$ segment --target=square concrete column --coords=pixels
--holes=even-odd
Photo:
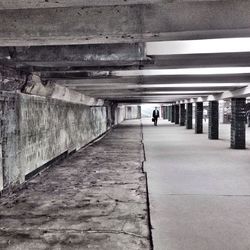
[[[204,133],[203,132],[203,102],[198,102],[196,103],[195,116],[195,133],[198,134]]]
[[[246,99],[244,98],[232,98],[231,101],[232,114],[231,127],[231,148],[236,149],[245,149],[246,147]]]
[[[175,123],[175,105],[172,105],[171,108],[171,122],[174,123]]]
[[[166,106],[164,106],[164,119],[167,119],[168,115],[168,107]]]
[[[162,112],[162,118],[165,119],[166,119],[167,113],[167,108],[166,110],[167,107],[166,106],[162,106],[161,110]]]
[[[248,127],[250,127],[250,112],[248,110],[247,120],[248,118]]]
[[[169,111],[168,115],[169,119],[167,119],[171,122],[172,113],[172,109],[171,106],[168,106]]]
[[[179,124],[179,119],[180,119],[179,115],[180,115],[179,109],[179,105],[175,105],[175,124]]]
[[[209,101],[208,120],[209,118],[208,125],[208,138],[211,139],[218,139],[219,137],[219,105],[218,101]]]
[[[192,129],[193,127],[192,121],[193,117],[193,107],[192,103],[188,103],[187,105],[186,116],[186,129]]]
[[[169,120],[171,123],[172,115],[172,107],[171,106],[167,107],[169,108],[169,115],[168,113]]]
[[[185,126],[185,117],[186,113],[185,108],[185,104],[180,104],[180,126]]]

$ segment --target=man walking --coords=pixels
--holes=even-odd
[[[154,126],[157,126],[157,124],[159,116],[159,109],[158,111],[156,106],[155,109],[153,112],[152,117],[153,115]]]

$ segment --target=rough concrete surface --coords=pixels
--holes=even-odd
[[[154,127],[149,120],[143,120],[143,129],[146,157],[145,168],[148,174],[149,195],[152,226],[153,241],[155,250],[250,250],[250,172],[249,163],[250,159],[249,150],[238,150],[230,149],[230,125],[220,125],[220,140],[208,140],[207,124],[204,123],[204,134],[195,134],[193,130],[188,130],[183,127],[160,120],[158,127]],[[247,127],[247,145],[250,146],[250,129]]]
[[[64,153],[79,149],[107,131],[107,120],[106,107],[90,107],[85,105],[40,97],[27,95],[16,93],[6,93],[0,93],[1,100],[0,105],[3,114],[0,117],[2,124],[2,134],[1,139],[3,155],[3,162],[4,186],[7,187],[22,183],[27,175],[38,168]]]
[[[10,195],[5,193],[0,199],[0,249],[15,250],[65,249],[69,250],[84,249],[120,250],[125,249],[137,250],[142,249],[150,249],[149,233],[147,212],[146,183],[145,175],[142,171],[143,149],[141,141],[142,137],[141,129],[138,120],[134,126],[126,124],[121,125],[101,140],[74,154],[67,159],[32,179],[19,191]]]

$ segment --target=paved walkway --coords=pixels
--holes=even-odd
[[[141,141],[142,137],[140,124],[137,120],[133,125],[124,123],[100,141],[85,149],[79,151],[63,162],[51,168],[29,182],[24,189],[10,196],[6,195],[0,198],[0,249],[9,250],[75,250],[79,249],[102,250],[145,250],[150,249],[147,211],[146,182],[145,176],[142,172],[143,149]]]
[[[149,120],[143,120],[144,141],[146,152],[146,161],[145,168],[148,173],[149,191],[154,246],[154,250],[250,250],[250,150],[233,150],[229,148],[230,142],[229,126],[221,126],[221,136],[224,140],[212,141],[207,139],[207,134],[198,135],[194,134],[194,130],[187,130],[183,127],[160,120],[158,127],[154,127]],[[248,136],[250,131],[248,127]]]

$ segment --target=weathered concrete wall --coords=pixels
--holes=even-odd
[[[51,160],[65,152],[80,148],[107,131],[107,116],[106,107],[91,107],[80,104],[73,103],[52,99],[15,93],[15,94],[3,92],[0,94],[3,113],[1,119],[3,124],[2,129],[3,174],[4,186],[21,183],[25,180],[25,176]]]
[[[114,125],[118,125],[119,124],[125,120],[136,119],[140,119],[141,117],[141,107],[136,105],[116,105],[114,109],[113,108],[114,116]]]
[[[125,120],[125,106],[118,106],[115,111],[115,123],[116,125],[119,124]]]
[[[126,120],[135,119],[140,119],[141,117],[141,106],[135,105],[130,105],[126,106],[126,111],[125,118]]]
[[[113,126],[115,126],[119,124],[125,120],[126,112],[126,106],[122,105],[118,105],[117,103],[112,103],[112,102],[108,104],[108,115],[109,113],[108,119]]]
[[[14,94],[5,92],[0,94],[1,106],[1,129],[2,157],[3,185],[7,187],[9,182],[11,179],[15,180],[21,179],[19,175],[21,166],[20,165],[20,156],[21,150],[19,122],[20,107],[18,105],[20,101],[20,94]]]
[[[0,190],[4,189],[3,188],[3,170],[2,159],[3,161],[2,156],[2,140],[0,140]],[[1,102],[0,103],[0,117],[2,117],[2,113]],[[0,138],[2,138],[2,135],[1,137],[2,133],[1,128],[0,126]]]

